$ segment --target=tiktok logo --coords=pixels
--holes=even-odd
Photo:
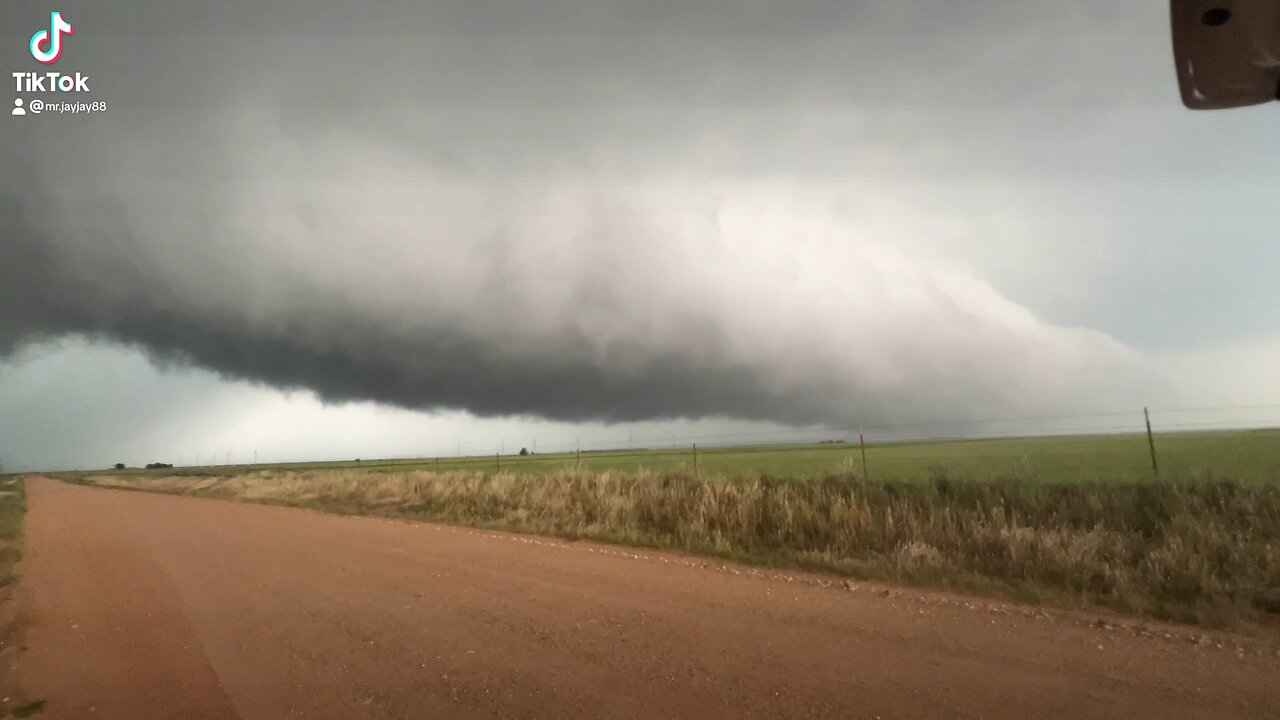
[[[74,35],[74,30],[72,25],[63,20],[60,12],[55,11],[50,13],[50,28],[46,30],[40,30],[33,34],[30,41],[30,52],[37,61],[43,64],[51,64],[58,60],[62,51],[62,35]]]

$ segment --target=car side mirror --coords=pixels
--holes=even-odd
[[[1191,109],[1216,109],[1258,104],[1280,99],[1280,0],[1171,0],[1173,46],[1182,102]]]

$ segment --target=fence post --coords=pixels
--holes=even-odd
[[[1148,408],[1144,406],[1144,415],[1152,467],[1154,476],[1158,478],[1158,468],[1156,452],[1154,445],[1151,423]]]
[[[864,481],[869,480],[866,455],[865,441],[862,428],[860,426],[859,431],[859,437]]]
[[[500,452],[496,452],[495,454],[496,470],[500,473],[501,464],[500,463]]]
[[[693,461],[695,477],[699,475],[698,455],[696,443],[693,443],[692,447],[693,451]]]
[[[434,460],[435,468],[435,470],[438,474],[439,470],[439,457],[437,456]]]

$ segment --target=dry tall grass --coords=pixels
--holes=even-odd
[[[14,476],[0,476],[0,590],[4,589],[16,579],[14,568],[21,555],[20,539],[25,510],[25,485],[21,478]],[[0,592],[0,602],[7,598],[7,593]]]
[[[1280,586],[1280,487],[1220,479],[1072,484],[1019,479],[973,480],[936,477],[930,482],[868,482],[844,473],[794,483],[763,478],[724,480],[700,479],[680,474],[563,472],[550,475],[485,475],[472,473],[322,471],[307,473],[261,473],[210,481],[206,478],[99,478],[111,484],[319,508],[336,512],[410,517],[569,537],[673,548],[755,562],[789,565],[856,575],[1009,594],[1026,599],[1101,606],[1170,619],[1219,625],[1275,613]]]

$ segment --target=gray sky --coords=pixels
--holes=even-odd
[[[1280,265],[1276,107],[1195,114],[1180,107],[1171,60],[1166,3],[543,2],[252,3],[236,0],[179,10],[165,3],[58,5],[76,29],[55,69],[91,76],[89,100],[108,101],[106,114],[5,118],[0,164],[0,457],[11,467],[88,466],[259,450],[264,459],[413,454],[448,449],[641,437],[1093,412],[1137,407],[1280,403],[1277,269]],[[25,51],[30,34],[48,23],[46,5],[10,1],[0,11],[5,68],[44,71]]]

